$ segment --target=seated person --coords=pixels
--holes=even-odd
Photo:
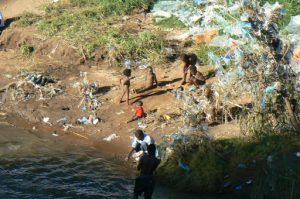
[[[191,66],[193,67],[190,67],[190,75],[189,84],[192,85],[196,86],[196,87],[204,85],[206,83],[206,79],[202,73],[197,71],[197,68],[195,66]]]
[[[189,68],[196,65],[198,61],[198,59],[196,55],[194,54],[182,54],[180,58],[183,63],[183,80],[182,84],[183,86],[186,82],[186,78],[188,73]]]
[[[135,90],[135,93],[141,93],[154,88],[158,86],[158,83],[156,75],[154,72],[152,67],[148,67],[147,69],[148,71],[146,75],[145,84],[144,88],[139,89]]]
[[[136,104],[135,110],[135,114],[132,119],[126,122],[127,123],[129,123],[137,120],[146,116],[146,115],[143,108],[143,103],[142,101],[138,101]]]

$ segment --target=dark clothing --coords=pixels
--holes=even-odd
[[[137,197],[143,193],[144,193],[144,198],[147,199],[151,199],[154,188],[155,182],[153,177],[153,173],[160,163],[160,160],[155,157],[155,155],[144,154],[140,159],[139,162],[137,169],[141,171],[140,176],[136,179],[135,183],[134,194],[134,198],[139,198]]]
[[[137,199],[140,194],[144,193],[144,198],[147,199],[151,199],[152,195],[154,190],[155,182],[152,176],[141,176],[137,178],[136,178],[135,182],[134,193],[134,198]]]

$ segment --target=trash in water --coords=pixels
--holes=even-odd
[[[273,156],[269,155],[267,158],[268,163],[269,162],[272,162],[273,160]]]
[[[185,164],[181,162],[178,163],[179,168],[183,169],[184,170],[189,172],[191,170],[188,165]]]
[[[114,133],[102,139],[105,141],[108,141],[109,142],[115,139],[119,138],[119,136]]]
[[[34,126],[33,125],[32,130],[36,130],[36,127]]]
[[[249,180],[245,182],[248,186],[249,185],[253,183],[253,180]]]
[[[242,163],[241,162],[238,166],[238,168],[246,169],[247,168],[246,164]]]
[[[298,157],[300,157],[300,152],[297,152],[296,155]]]
[[[2,112],[0,112],[0,116],[6,116],[7,114],[8,113]]]
[[[240,186],[237,186],[236,185],[235,190],[242,190],[242,185],[238,185]]]
[[[225,188],[227,188],[231,186],[231,182],[230,181],[223,184],[224,189]]]
[[[229,178],[231,176],[229,175],[225,175],[224,178],[225,179]]]

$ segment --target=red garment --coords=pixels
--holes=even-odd
[[[135,112],[136,116],[140,117],[144,117],[145,113],[142,106],[138,106],[135,108]]]

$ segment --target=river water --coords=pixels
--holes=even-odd
[[[132,193],[134,181],[134,175],[126,173],[125,169],[117,164],[103,158],[95,148],[87,146],[82,146],[71,143],[62,142],[47,138],[38,134],[12,127],[0,125],[0,199],[27,199],[38,199],[51,198],[60,199],[91,198],[95,199],[100,198],[132,198]],[[197,197],[176,192],[157,185],[153,198],[162,199],[197,198]]]

